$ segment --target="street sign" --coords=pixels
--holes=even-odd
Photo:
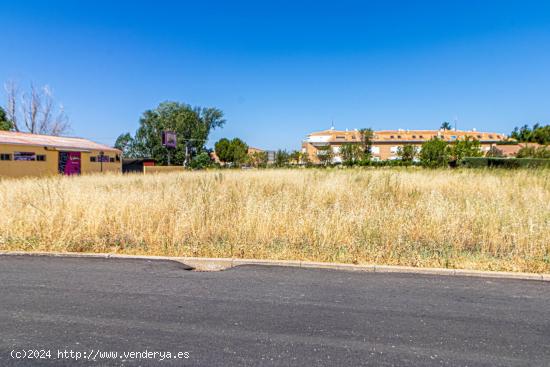
[[[163,131],[162,136],[162,145],[168,148],[176,148],[177,143],[177,139],[176,132],[174,131]]]

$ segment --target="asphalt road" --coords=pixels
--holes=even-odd
[[[291,268],[246,266],[221,272],[189,272],[177,263],[153,261],[0,256],[0,366],[71,365],[116,366],[122,365],[203,366],[494,366],[550,366],[550,284],[545,282],[397,274],[377,274]],[[96,357],[95,361],[82,359],[98,351],[119,353],[114,359]],[[178,359],[163,359],[144,352],[169,352]],[[38,359],[11,358],[38,349]],[[140,359],[121,353],[141,352]]]

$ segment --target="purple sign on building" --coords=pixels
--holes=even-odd
[[[162,136],[162,145],[168,148],[176,148],[177,141],[176,132],[174,131],[163,131]]]

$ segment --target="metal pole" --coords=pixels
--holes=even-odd
[[[185,147],[185,152],[184,167],[187,167],[188,165],[188,143],[186,140]]]
[[[104,152],[102,151],[100,151],[100,172],[103,172],[103,162]]]

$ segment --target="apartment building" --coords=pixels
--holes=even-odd
[[[374,131],[371,151],[373,160],[390,160],[398,158],[398,148],[407,145],[414,145],[420,150],[423,143],[435,137],[450,142],[463,139],[467,137],[480,141],[482,151],[488,151],[490,147],[498,142],[506,140],[507,136],[499,133],[483,132],[479,132],[475,130],[466,131],[454,130],[408,130],[401,129],[397,130],[388,130]],[[348,143],[361,144],[361,133],[357,130],[336,130],[332,128],[327,130],[310,133],[302,143],[302,152],[308,156],[311,162],[315,163],[319,162],[318,154],[324,154],[327,146],[329,146],[333,154],[333,163],[340,163],[342,160],[340,156],[341,146]]]
[[[97,172],[121,172],[122,163],[120,150],[104,145],[99,144],[86,139],[43,135],[6,131],[0,131],[0,177],[19,177],[53,175],[59,174],[68,175],[83,174]]]

